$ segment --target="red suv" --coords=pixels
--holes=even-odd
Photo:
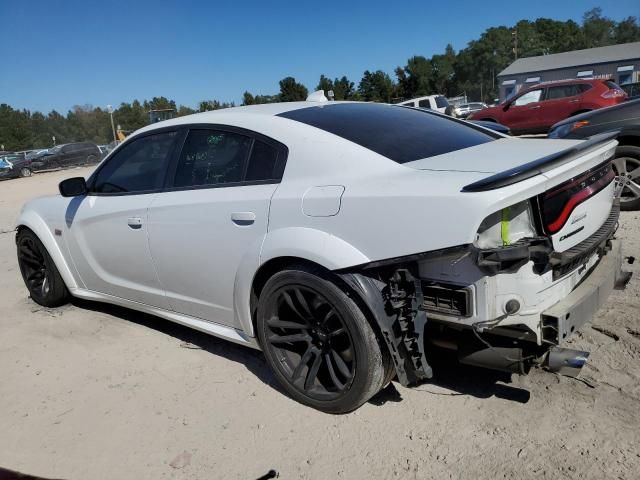
[[[604,107],[615,105],[625,100],[628,95],[616,84],[610,80],[567,80],[561,81],[541,83],[521,91],[501,104],[478,111],[469,116],[469,119],[491,121],[497,122],[510,128],[514,134],[533,133],[546,133],[552,125],[570,116]]]

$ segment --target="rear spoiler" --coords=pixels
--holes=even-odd
[[[560,165],[574,160],[576,156],[596,149],[609,141],[615,139],[618,135],[620,131],[613,131],[592,136],[583,142],[573,147],[561,151],[501,172],[467,185],[462,188],[461,192],[480,192],[492,190],[511,185],[532,177],[539,175]]]

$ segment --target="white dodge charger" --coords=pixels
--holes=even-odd
[[[276,377],[293,399],[334,414],[355,409],[396,377],[405,386],[433,377],[432,360],[443,348],[456,351],[460,362],[523,373],[535,364],[578,370],[586,354],[561,348],[565,339],[591,317],[614,287],[623,287],[629,275],[621,270],[620,244],[615,238],[619,210],[611,159],[617,142],[609,135],[585,141],[515,139],[439,114],[407,107],[357,102],[328,102],[320,95],[313,101],[240,107],[182,117],[142,128],[112,152],[86,180],[80,177],[61,181],[59,195],[29,201],[19,217],[16,240],[20,269],[33,301],[51,308],[65,303],[70,296],[121,305],[161,317],[263,351]]]

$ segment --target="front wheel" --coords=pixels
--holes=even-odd
[[[624,184],[620,200],[620,210],[631,211],[640,209],[640,147],[623,145],[616,148],[615,157],[613,161],[615,170],[620,182]]]
[[[303,267],[293,267],[276,274],[268,280],[260,295],[257,314],[257,327],[259,340],[268,362],[278,380],[291,397],[304,404],[328,413],[346,413],[359,407],[381,389],[389,379],[389,354],[380,343],[367,319],[356,303],[339,287],[327,273]]]
[[[31,230],[23,229],[18,233],[16,241],[19,267],[23,278],[31,297],[36,303],[49,308],[63,305],[68,301],[69,293],[59,272],[48,252],[38,237]]]
[[[30,177],[32,174],[31,170],[27,167],[23,167],[20,171],[20,176],[23,177]]]

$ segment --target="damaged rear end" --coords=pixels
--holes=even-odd
[[[463,187],[460,193],[471,203],[494,202],[502,205],[479,222],[473,241],[436,250],[373,262],[343,271],[342,278],[358,293],[375,317],[395,363],[399,380],[407,386],[433,376],[428,357],[443,349],[455,351],[461,363],[524,374],[535,364],[566,374],[577,375],[589,353],[567,349],[565,345],[570,336],[591,319],[614,288],[624,288],[631,275],[621,269],[623,261],[620,242],[615,236],[619,214],[619,192],[611,162],[615,147],[614,135],[601,135],[511,168],[493,173]],[[519,187],[535,177],[538,188],[526,199],[518,198]]]

